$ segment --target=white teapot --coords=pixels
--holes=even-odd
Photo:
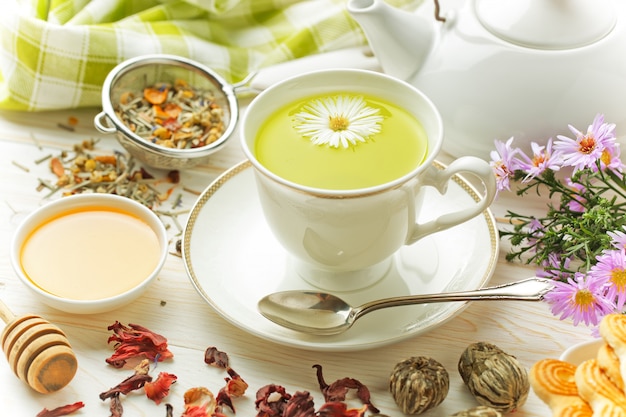
[[[488,158],[495,139],[505,140],[514,135],[516,145],[525,147],[532,141],[542,143],[558,134],[569,134],[568,123],[585,132],[597,113],[604,113],[607,122],[618,123],[617,133],[626,131],[626,0],[476,0],[458,1],[444,14],[445,22],[435,19],[435,9],[431,0],[414,12],[397,9],[380,0],[349,0],[347,9],[364,30],[370,45],[384,72],[402,79],[417,87],[429,96],[441,112],[446,132],[444,150],[454,156],[471,155]]]

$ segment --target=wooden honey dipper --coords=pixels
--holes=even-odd
[[[0,336],[1,345],[10,366],[19,379],[27,383],[33,389],[44,394],[55,392],[66,386],[73,378],[77,370],[77,359],[63,331],[56,326],[36,315],[27,315],[20,317],[15,317],[5,304],[0,300],[0,317],[7,324]]]

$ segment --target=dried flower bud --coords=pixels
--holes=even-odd
[[[502,413],[490,407],[484,406],[477,406],[477,407],[452,414],[450,417],[502,417]]]
[[[520,364],[515,357],[504,352],[495,345],[483,342],[478,342],[468,346],[462,354],[458,364],[458,370],[464,382],[472,394],[481,405],[488,406],[505,413],[516,410],[526,402],[530,387],[527,371]]]
[[[449,388],[449,375],[445,368],[438,362],[431,358],[421,356],[419,357],[412,357],[396,364],[390,376],[390,391],[396,403],[404,414],[420,414],[438,405],[446,398]]]

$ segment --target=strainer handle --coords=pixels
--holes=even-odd
[[[108,126],[108,117],[104,111],[96,115],[94,119],[94,124],[97,130],[103,133],[107,134],[116,133],[116,128]]]

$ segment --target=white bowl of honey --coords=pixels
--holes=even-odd
[[[161,270],[167,257],[167,236],[163,223],[149,208],[129,198],[108,194],[81,194],[65,197],[47,204],[33,212],[19,225],[13,237],[11,249],[11,261],[16,274],[38,299],[49,306],[66,312],[80,314],[93,314],[113,310],[131,302],[142,295]]]

